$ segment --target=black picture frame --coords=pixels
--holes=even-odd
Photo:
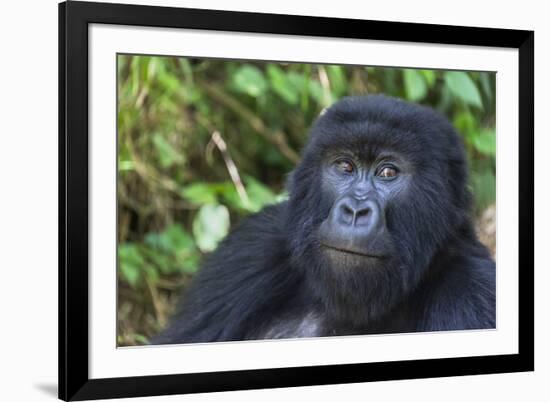
[[[534,371],[534,38],[534,32],[515,30],[297,16],[131,5],[71,1],[59,4],[59,399],[78,400],[281,387],[496,373]],[[519,51],[519,232],[519,259],[518,264],[519,286],[519,313],[518,354],[335,365],[304,367],[98,379],[89,379],[88,276],[89,246],[88,237],[88,25],[93,23],[157,27],[188,28],[208,30],[296,35],[513,48]]]

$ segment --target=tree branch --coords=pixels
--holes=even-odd
[[[196,83],[208,93],[214,99],[237,114],[251,126],[262,138],[275,145],[286,158],[295,164],[299,162],[300,158],[297,152],[292,149],[288,144],[286,135],[282,130],[272,131],[266,127],[262,120],[243,104],[233,97],[221,89],[214,85],[202,80],[196,80]]]

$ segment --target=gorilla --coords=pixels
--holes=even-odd
[[[289,201],[268,207],[241,222],[206,260],[183,300],[181,307],[167,328],[152,340],[152,344],[224,341],[495,328],[495,264],[489,252],[477,239],[470,211],[471,195],[467,186],[467,166],[462,142],[449,122],[432,109],[381,95],[345,98],[328,108],[314,123],[300,163],[290,175],[288,182]]]

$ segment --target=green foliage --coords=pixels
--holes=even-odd
[[[408,99],[412,101],[417,101],[423,99],[426,95],[428,90],[428,86],[426,80],[424,76],[419,70],[409,69],[403,69],[403,77],[405,89],[406,94]]]
[[[238,193],[234,184],[230,181],[211,183],[197,182],[183,188],[181,195],[185,198],[198,206],[206,204],[213,204],[222,202],[237,212],[257,212],[266,205],[277,202],[276,195],[272,192],[270,188],[250,176],[244,176],[244,187],[246,191],[248,199],[244,200]]]
[[[472,178],[472,190],[476,197],[478,209],[486,207],[494,203],[495,199],[496,186],[496,182],[495,175],[491,171],[487,171],[482,173],[474,175]]]
[[[291,105],[296,105],[300,98],[300,93],[301,85],[293,85],[291,78],[286,74],[283,71],[279,66],[272,64],[268,65],[266,70],[270,80],[271,87],[275,93],[279,96],[287,103]]]
[[[233,85],[237,91],[247,94],[253,97],[257,97],[263,94],[267,88],[267,83],[261,70],[254,66],[245,64],[238,69],[232,76]]]
[[[225,237],[228,232],[229,226],[229,213],[226,207],[222,205],[210,204],[204,204],[200,209],[193,222],[193,233],[199,248],[204,252],[210,252],[214,250],[219,242]]]
[[[220,184],[210,183],[196,182],[182,188],[181,195],[188,200],[193,203],[197,205],[215,203],[217,200],[219,192],[224,190],[226,186],[225,182]]]
[[[184,155],[177,152],[173,147],[162,135],[157,133],[153,137],[153,143],[156,149],[160,163],[163,168],[167,168],[171,166],[175,163],[182,163],[184,160]]]
[[[145,260],[136,244],[120,244],[118,248],[119,264],[120,272],[124,280],[126,280],[131,286],[135,287],[140,279],[144,265]]]
[[[473,145],[477,151],[483,154],[488,155],[493,157],[496,156],[496,135],[494,129],[483,129],[479,131],[479,132],[472,136],[472,141]]]
[[[249,176],[245,178],[246,187],[249,199],[249,202],[245,209],[246,209],[250,212],[257,212],[261,210],[264,206],[271,204],[277,203],[277,198],[275,194],[266,186],[252,177]]]
[[[495,201],[495,75],[491,73],[372,67],[229,61],[222,60],[119,55],[117,60],[118,82],[118,240],[120,312],[123,326],[122,343],[141,344],[159,328],[153,324],[166,318],[161,303],[167,303],[178,288],[187,286],[187,279],[195,273],[204,255],[214,250],[233,225],[247,215],[288,198],[284,188],[287,175],[299,160],[299,153],[306,142],[308,129],[322,110],[343,96],[373,93],[383,93],[430,106],[449,118],[463,138],[470,163],[470,186],[475,196],[477,213]],[[224,145],[213,139],[216,131]]]
[[[129,242],[120,244],[118,248],[119,266],[119,271],[122,279],[135,288],[143,284],[143,279],[148,278],[155,282],[161,274],[169,274],[181,272],[195,273],[200,257],[193,239],[180,225],[172,224],[161,232],[150,232],[145,235],[142,243]]]
[[[482,103],[481,96],[475,84],[468,74],[464,72],[446,72],[444,75],[445,83],[446,85],[455,97],[462,100],[467,104],[480,108],[482,108]]]
[[[197,268],[199,257],[193,238],[178,224],[170,224],[164,231],[159,233],[151,232],[145,235],[145,244],[149,246],[145,249],[147,254],[161,273],[167,274],[180,271],[185,272],[194,273]]]
[[[343,96],[347,93],[348,89],[348,84],[345,73],[344,67],[336,65],[331,65],[326,67],[330,84],[331,93],[332,97],[336,99]]]

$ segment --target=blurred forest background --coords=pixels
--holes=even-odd
[[[308,128],[322,110],[343,96],[382,93],[431,106],[447,116],[464,138],[470,164],[470,185],[475,197],[475,210],[480,238],[495,253],[495,73],[329,65],[251,62],[169,57],[118,55],[118,71],[118,303],[117,342],[119,346],[144,344],[165,325],[179,296],[190,283],[204,255],[214,250],[218,243],[239,220],[269,204],[285,199],[285,178],[300,159],[300,151],[307,139]]]

